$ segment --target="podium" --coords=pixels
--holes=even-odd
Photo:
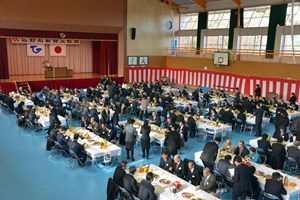
[[[73,73],[73,70],[71,69],[66,68],[68,67],[54,67],[50,70],[45,70],[45,78],[55,78],[68,77],[72,77]]]

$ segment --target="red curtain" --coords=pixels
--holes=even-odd
[[[7,52],[6,39],[4,38],[0,38],[0,79],[9,79],[9,75],[8,64]]]
[[[117,42],[107,41],[94,41],[93,44],[93,73],[97,73],[104,74],[108,75],[117,74],[117,55],[118,51]]]
[[[0,82],[0,88],[3,92],[4,93],[8,94],[8,93],[13,91],[17,91],[16,88],[16,86],[14,82]]]

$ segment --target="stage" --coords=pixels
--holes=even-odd
[[[0,88],[4,93],[8,93],[12,91],[16,91],[17,90],[16,86],[16,82],[24,82],[28,81],[29,84],[32,91],[35,92],[39,91],[45,86],[47,86],[54,89],[58,89],[61,85],[62,86],[70,88],[81,88],[94,87],[98,84],[100,79],[103,75],[94,73],[75,73],[74,72],[73,77],[59,78],[45,78],[45,74],[35,75],[20,75],[10,76],[9,79],[1,80],[0,81]],[[124,82],[124,77],[116,76],[110,76],[111,79],[117,83],[120,83]]]

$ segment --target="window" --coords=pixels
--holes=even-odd
[[[262,7],[245,8],[244,11],[244,28],[259,27],[268,27],[269,23],[270,10],[270,6],[264,6]]]
[[[286,35],[284,36],[283,37],[284,41],[283,42],[284,47],[281,49],[285,50],[290,51],[292,50],[292,42],[291,35]],[[294,35],[294,48],[296,51],[300,51],[300,35]]]
[[[300,3],[298,2],[294,4],[294,25],[300,25]],[[292,9],[292,5],[293,4],[289,3],[287,8],[286,23],[287,26],[291,26]]]
[[[198,13],[190,13],[188,14],[181,14],[180,19],[180,30],[197,30],[198,26]]]
[[[229,28],[230,16],[230,10],[225,10],[221,11],[213,11],[208,13],[208,29],[216,29]]]
[[[180,37],[179,38],[179,47],[186,48],[190,48],[194,49],[196,48],[197,40],[197,36],[182,36]]]
[[[243,51],[245,51],[249,50],[251,52],[264,52],[266,49],[267,39],[267,35],[255,35],[251,36],[241,36],[241,44],[240,49]]]
[[[228,49],[228,36],[207,36],[206,39],[206,48],[209,49]]]

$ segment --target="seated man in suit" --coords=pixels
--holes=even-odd
[[[63,156],[67,156],[69,153],[69,148],[68,141],[69,143],[69,138],[66,138],[65,135],[67,129],[64,127],[58,132],[57,137],[57,142],[62,146],[63,154],[62,152]]]
[[[289,137],[288,133],[286,132],[285,127],[280,127],[280,131],[276,139],[279,137],[281,137],[286,143],[288,141]]]
[[[85,164],[87,158],[87,154],[84,148],[84,146],[83,146],[77,142],[78,138],[79,138],[79,134],[74,134],[73,139],[75,140],[71,141],[70,141],[69,145],[69,149],[73,151],[77,156],[80,159],[81,163],[78,163],[79,165],[83,167]]]
[[[196,166],[195,161],[191,160],[188,162],[188,166],[186,178],[185,180],[195,186],[201,185],[200,184],[200,183],[202,179],[202,175],[201,177],[202,172],[200,168],[201,167]]]
[[[174,164],[172,159],[169,157],[169,153],[168,150],[163,150],[161,154],[161,158],[160,160],[159,167],[167,171],[172,173],[173,171]]]
[[[223,176],[232,177],[232,176],[229,171],[229,169],[235,168],[235,164],[234,166],[231,162],[232,158],[231,155],[226,155],[224,159],[220,159],[217,165],[217,168],[218,170]]]
[[[152,124],[159,126],[161,125],[161,120],[159,116],[156,115],[158,114],[154,111],[153,110],[152,115],[149,119],[149,120],[151,123]]]
[[[106,126],[107,125],[103,122],[102,121],[100,127],[99,132],[99,136],[104,139],[105,139],[108,132]]]
[[[287,153],[288,157],[290,157],[296,160],[298,164],[299,167],[300,161],[300,148],[299,150],[300,141],[296,141],[292,143],[294,144],[293,145],[288,147],[287,149]]]
[[[194,108],[193,108],[191,103],[189,103],[187,109],[186,107],[185,112],[189,114],[194,113]]]
[[[142,200],[156,200],[158,198],[154,191],[154,186],[150,183],[152,182],[154,178],[154,174],[151,172],[150,172],[146,174],[146,180],[142,180],[139,187],[138,198],[140,198]]]
[[[126,173],[125,171],[127,167],[127,162],[126,160],[122,160],[118,166],[116,168],[113,175],[113,179],[119,186],[123,187],[123,179]]]
[[[81,119],[81,127],[87,128],[90,124],[90,122],[88,121],[86,116],[82,116]]]
[[[282,194],[285,195],[287,194],[287,192],[283,185],[281,175],[277,172],[273,172],[272,177],[272,179],[267,179],[266,181],[265,188],[265,192],[277,196],[280,200],[284,199],[282,197]],[[266,198],[265,198],[265,199],[269,200]]]
[[[135,178],[134,179],[134,175],[136,171],[137,170],[135,166],[130,166],[129,169],[129,173],[124,175],[123,183],[123,187],[129,192],[135,196],[139,195],[138,194],[138,184]]]
[[[99,125],[96,121],[94,117],[93,116],[90,120],[90,125],[86,128],[89,130],[93,132],[98,135],[99,133]]]
[[[174,157],[174,174],[178,177],[182,179],[185,179],[186,173],[185,165],[183,161],[181,160],[179,155],[177,153]]]
[[[244,158],[245,156],[249,154],[249,150],[245,147],[244,143],[245,142],[241,140],[236,148],[234,152],[235,155],[238,155]]]
[[[201,189],[209,193],[216,193],[217,184],[216,183],[216,177],[212,174],[210,169],[208,168],[204,168],[203,171],[203,178],[200,184],[200,189]]]

